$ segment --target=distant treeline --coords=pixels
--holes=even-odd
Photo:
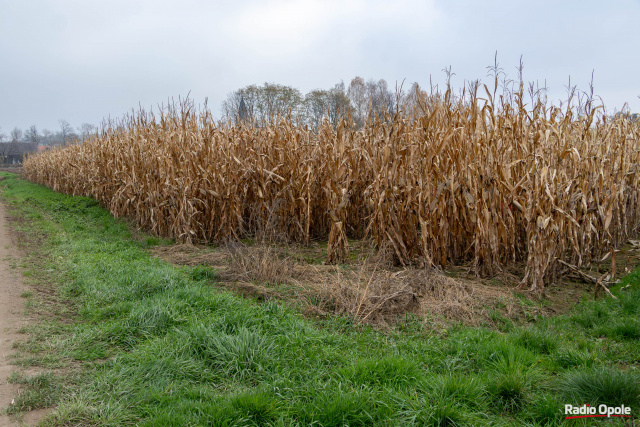
[[[315,89],[304,95],[298,89],[278,84],[266,83],[262,86],[250,85],[230,93],[222,105],[222,121],[235,123],[248,122],[258,126],[265,126],[275,117],[291,116],[297,122],[316,129],[322,124],[323,120],[327,120],[335,127],[339,118],[350,117],[359,128],[373,115],[380,117],[392,115],[400,109],[411,110],[416,105],[418,95],[427,96],[415,82],[408,87],[399,86],[391,88],[384,79],[366,81],[361,77],[354,77],[347,87],[342,81],[330,89]]]
[[[74,129],[68,121],[60,119],[59,122],[59,128],[55,130],[44,129],[39,131],[36,125],[33,125],[24,131],[18,127],[14,127],[12,131],[7,135],[0,130],[0,143],[29,143],[39,145],[52,146],[63,145],[67,143],[80,141],[95,133],[97,129],[95,125],[87,123],[82,124],[80,127]]]
[[[369,120],[390,118],[396,113],[400,111],[410,115],[426,109],[428,104],[440,103],[441,93],[436,85],[424,89],[417,83],[408,84],[397,83],[392,87],[383,79],[366,81],[357,75],[347,86],[342,81],[330,89],[315,89],[304,95],[298,89],[288,86],[272,83],[261,85],[250,85],[230,93],[221,106],[222,122],[234,124],[244,123],[259,127],[265,127],[278,117],[290,118],[294,122],[317,130],[325,119],[335,128],[341,118],[350,118],[356,128],[360,128]],[[503,104],[515,105],[514,93],[516,92],[517,81],[507,79],[496,63],[494,68],[495,86],[501,88],[497,95]],[[575,86],[570,86],[567,99],[572,99],[578,114],[582,115],[590,97],[584,92],[578,92]],[[547,88],[529,84],[525,91],[532,102],[542,101],[547,103]],[[457,93],[450,93],[454,99],[462,99],[468,91],[480,86],[480,80],[470,82]],[[621,112],[614,112],[609,118],[624,115],[633,122],[640,123],[640,115],[631,113],[626,108]],[[450,69],[445,69],[448,83],[452,74]],[[560,101],[561,107],[566,101]]]

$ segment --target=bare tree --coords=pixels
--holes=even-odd
[[[60,132],[62,143],[63,144],[67,143],[75,134],[73,132],[73,127],[65,120],[60,118],[59,122],[60,128]]]
[[[260,102],[262,88],[255,85],[250,85],[239,91],[242,99],[245,105],[245,119],[251,122],[255,122],[257,119],[257,107]]]
[[[0,129],[0,143],[5,142],[6,137],[7,138],[6,134],[2,133],[1,130],[1,126]]]
[[[328,92],[329,118],[330,122],[334,128],[337,127],[339,121],[343,118],[345,118],[352,113],[350,101],[345,92],[345,88],[344,81],[336,85]]]
[[[388,88],[388,84],[383,78],[377,81],[369,80],[366,85],[367,92],[369,103],[370,113],[376,115],[380,118],[383,118],[390,114],[393,114],[395,105],[394,100],[394,95]]]
[[[231,121],[237,124],[242,121],[244,122],[251,123],[255,122],[256,118],[256,106],[258,101],[260,89],[255,85],[251,85],[233,92],[228,95],[226,100],[222,103],[222,112],[227,121]]]
[[[430,97],[420,86],[416,81],[411,86],[407,93],[403,96],[398,107],[406,112],[408,115],[413,116],[416,112],[421,111],[426,107],[426,104],[430,102]]]
[[[0,162],[3,163],[7,163],[8,159],[7,158],[13,144],[14,146],[15,142],[8,142],[6,143],[0,143]]]
[[[41,137],[41,142],[47,145],[50,145],[52,141],[53,133],[53,132],[47,129],[43,129],[41,132],[42,138]]]
[[[22,130],[17,127],[13,127],[15,128],[11,131],[10,138],[12,142],[16,142],[21,140],[22,138],[22,134],[23,134]]]
[[[316,89],[305,95],[304,104],[304,119],[307,124],[314,129],[318,129],[329,109],[328,102],[328,91]]]
[[[83,141],[90,136],[95,133],[97,129],[95,125],[88,123],[83,123],[78,129]]]
[[[36,143],[36,144],[40,142],[40,135],[38,132],[36,125],[33,125],[29,127],[25,133],[24,137],[26,142]]]
[[[347,95],[351,102],[353,109],[353,117],[358,127],[362,127],[366,119],[369,105],[365,80],[361,76],[357,76],[351,81],[347,91]]]
[[[243,101],[243,97],[241,93],[242,89],[230,93],[227,95],[227,99],[223,102],[221,107],[221,111],[223,115],[227,120],[232,121],[237,124],[239,120],[239,114],[241,101]],[[245,110],[246,108],[246,102],[245,104]]]

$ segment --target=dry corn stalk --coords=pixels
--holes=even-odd
[[[557,277],[559,258],[579,267],[590,264],[638,232],[640,225],[639,186],[640,129],[624,115],[608,119],[589,106],[582,115],[569,106],[564,110],[537,102],[527,110],[521,88],[512,104],[500,101],[485,86],[486,100],[480,99],[477,84],[457,99],[450,92],[422,100],[418,110],[370,122],[359,132],[343,119],[335,129],[325,122],[316,133],[283,118],[264,128],[216,125],[208,111],[197,111],[188,100],[156,114],[140,111],[107,126],[88,142],[31,156],[24,163],[26,178],[64,193],[93,196],[116,216],[133,217],[142,228],[186,242],[220,241],[251,235],[268,227],[296,242],[308,243],[311,238],[329,238],[328,262],[345,262],[348,258],[347,238],[372,237],[378,246],[391,245],[400,264],[419,262],[427,266],[472,261],[477,275],[491,274],[515,262],[526,261],[526,273],[521,286],[540,292]]]

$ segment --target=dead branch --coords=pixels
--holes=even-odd
[[[571,270],[577,274],[583,279],[588,282],[592,283],[596,285],[595,295],[597,298],[597,294],[600,287],[602,287],[613,299],[617,299],[617,297],[613,295],[605,284],[604,278],[606,273],[602,275],[599,279],[587,274],[582,271],[576,266],[559,259],[557,259],[558,262],[567,267]],[[606,283],[609,284],[609,282]]]

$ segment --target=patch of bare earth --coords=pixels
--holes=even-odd
[[[0,406],[4,409],[10,406],[19,392],[19,387],[8,382],[9,376],[19,368],[11,364],[11,356],[13,352],[13,342],[23,337],[18,334],[18,330],[28,324],[29,320],[25,315],[25,300],[20,296],[25,290],[17,266],[20,256],[15,242],[6,226],[7,218],[4,207],[0,202]],[[49,413],[51,409],[42,409],[22,414],[17,418],[5,415],[4,410],[0,418],[0,427],[24,425],[35,425]]]

